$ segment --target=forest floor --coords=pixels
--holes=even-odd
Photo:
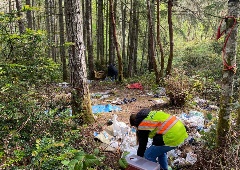
[[[96,98],[92,98],[92,105],[96,105],[98,104],[102,105],[111,104],[112,102],[117,100],[118,102],[126,100],[136,99],[134,101],[130,102],[123,103],[117,106],[121,107],[121,111],[108,112],[95,114],[96,116],[96,122],[92,126],[87,128],[84,132],[84,135],[89,137],[83,146],[87,150],[91,152],[93,148],[100,145],[96,140],[93,140],[94,136],[93,135],[94,131],[100,132],[106,127],[108,122],[113,119],[113,115],[115,114],[118,116],[117,121],[126,123],[129,127],[129,116],[133,113],[137,113],[140,109],[145,108],[155,109],[163,110],[171,114],[178,115],[184,112],[184,108],[168,108],[170,107],[159,108],[157,104],[154,101],[154,97],[153,92],[145,87],[144,86],[142,90],[138,89],[129,89],[126,84],[124,85],[120,85],[114,82],[102,83],[98,81],[95,81],[91,83],[89,88],[91,96],[97,96],[97,94],[102,94],[107,94],[105,98],[101,98],[101,95]],[[118,161],[121,156],[120,150],[115,152],[104,152],[105,158],[105,164],[114,169],[118,170],[120,167]]]

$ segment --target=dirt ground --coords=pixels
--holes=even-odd
[[[105,113],[102,113],[98,114],[98,120],[106,121],[112,118],[113,113],[118,115],[118,121],[120,121],[129,124],[129,117],[132,113],[136,113],[140,110],[144,108],[149,108],[153,110],[163,110],[171,114],[181,114],[184,108],[174,108],[164,107],[161,105],[155,103],[157,102],[154,102],[154,93],[149,89],[142,89],[144,90],[136,89],[131,89],[127,88],[127,85],[118,85],[115,83],[103,85],[99,82],[96,82],[90,86],[90,93],[93,94],[98,94],[96,93],[105,94],[105,93],[110,95],[108,97],[104,99],[92,99],[92,105],[101,104],[110,104],[115,101],[122,101],[122,103],[124,99],[131,100],[132,98],[137,99],[134,101],[121,104],[112,104],[121,107],[121,111],[117,111]]]

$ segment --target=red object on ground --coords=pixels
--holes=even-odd
[[[128,83],[127,88],[132,89],[138,89],[142,90],[143,88],[141,84],[139,83],[132,83],[134,84],[129,84]]]

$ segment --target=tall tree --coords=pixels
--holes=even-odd
[[[237,111],[237,126],[239,126],[240,128],[240,106]],[[240,89],[239,91],[239,99],[238,100],[240,104]]]
[[[83,39],[83,24],[82,11],[80,8],[81,1],[77,0],[65,0],[65,12],[67,32],[68,41],[73,43],[69,48],[70,74],[70,81],[72,85],[73,89],[72,94],[72,106],[73,114],[77,116],[80,124],[86,123],[90,123],[94,121],[94,118],[92,113],[90,96],[89,92],[89,88],[87,82],[87,78],[86,65],[84,49],[85,50]]]
[[[119,46],[117,38],[116,29],[116,25],[114,16],[116,15],[114,15],[113,0],[110,0],[110,11],[111,15],[110,16],[112,17],[111,20],[113,32],[114,41],[115,43],[115,47],[117,52],[118,62],[118,72],[119,74],[118,77],[119,75],[118,79],[120,83],[121,82],[123,81],[123,69],[122,58],[120,52]]]
[[[157,0],[157,45],[158,43],[161,58],[161,62],[160,64],[161,66],[159,76],[160,77],[162,78],[163,77],[164,67],[164,54],[162,45],[161,41],[160,30],[160,0]]]
[[[127,19],[126,13],[127,15],[126,10],[127,6],[126,4],[126,0],[123,1],[125,2],[121,1],[122,20],[122,57],[123,61],[126,61],[126,17]],[[125,64],[123,67],[125,68]]]
[[[133,70],[134,56],[133,52],[135,47],[134,46],[135,44],[134,40],[134,36],[135,26],[134,21],[136,13],[136,11],[135,0],[131,0],[130,18],[129,25],[128,43],[128,49],[127,53],[128,59],[128,72],[127,76],[132,77],[133,75]]]
[[[166,74],[169,75],[171,73],[173,58],[173,44],[174,46],[173,39],[173,29],[172,18],[172,14],[173,0],[168,0],[168,17],[169,33],[169,40],[170,48],[168,61],[166,70]]]
[[[98,25],[97,30],[97,59],[100,60],[100,65],[103,66],[105,62],[104,61],[104,24],[103,9],[104,9],[103,4],[103,0],[98,0],[98,7],[97,11],[98,9],[97,17],[98,15],[97,20],[98,18],[97,23],[97,27]]]
[[[55,49],[56,43],[55,45],[56,41],[56,24],[55,22],[56,18],[55,20],[56,15],[55,10],[56,9],[55,6],[56,3],[55,0],[49,0],[50,2],[50,8],[49,12],[50,18],[50,33],[51,37],[50,38],[51,52],[51,56],[54,61],[56,61],[56,47]]]
[[[239,17],[239,0],[229,0],[228,3],[228,16],[231,16],[226,18],[226,32],[225,43],[223,49],[222,56],[223,54],[223,62],[224,66],[222,82],[222,91],[220,103],[220,107],[218,123],[217,134],[217,144],[220,148],[224,148],[226,144],[226,138],[229,131],[230,123],[230,118],[231,108],[233,89],[233,80],[236,67],[236,62],[237,36],[238,30],[236,22],[237,22],[237,18]]]
[[[92,1],[90,0],[86,0],[85,3],[85,9],[86,7],[85,14],[85,22],[87,34],[86,33],[87,39],[87,49],[88,61],[89,77],[90,79],[94,79],[94,64],[93,49],[92,32]]]
[[[22,19],[23,16],[21,11],[22,9],[22,4],[21,0],[16,0],[16,7],[17,11],[18,21],[19,30],[20,34],[24,33],[25,29],[25,28],[23,21],[23,17]]]
[[[150,72],[154,70],[154,62],[153,60],[155,56],[155,47],[154,38],[155,28],[154,30],[155,26],[155,22],[153,21],[155,21],[154,17],[155,19],[154,13],[155,15],[155,1],[153,0],[147,0],[147,9],[148,17],[148,21],[149,22],[151,22],[152,25],[149,25],[149,23],[148,23],[148,65],[148,69]],[[151,26],[152,32],[150,29]],[[154,47],[152,46],[153,44],[154,46]]]
[[[67,63],[66,59],[65,48],[64,44],[65,44],[64,27],[63,9],[63,5],[62,4],[63,0],[60,0],[58,1],[59,5],[59,26],[60,42],[60,53],[62,65],[63,81],[67,81],[68,80],[67,71]]]
[[[109,54],[108,58],[108,62],[109,64],[113,64],[114,62],[114,60],[115,56],[114,58],[115,53],[114,46],[114,37],[113,26],[113,22],[112,18],[114,18],[113,13],[110,8],[109,11],[109,31],[108,33],[109,37],[109,41],[108,44],[109,42],[108,56]],[[111,4],[108,5],[111,7]],[[114,11],[114,8],[113,9]]]
[[[50,34],[50,30],[51,32],[50,27],[50,17],[49,4],[49,0],[45,0],[45,21],[46,19],[45,23],[45,27],[47,35],[47,47],[46,49],[49,59],[51,55],[50,48],[50,38],[51,40]],[[41,23],[37,24],[40,25],[40,24]]]
[[[153,67],[156,79],[156,84],[159,84],[159,74],[157,66],[156,58],[155,53],[155,48],[154,33],[154,29],[152,19],[152,15],[151,4],[150,0],[147,1],[148,13],[148,17],[149,33],[150,37],[149,35],[150,40],[149,38],[150,45],[149,48],[150,46],[150,51],[151,57],[150,57],[153,64]]]
[[[31,10],[27,10],[26,16],[28,28],[32,29],[33,27],[33,23]],[[28,6],[31,7],[31,0],[26,0],[26,5],[30,5]]]

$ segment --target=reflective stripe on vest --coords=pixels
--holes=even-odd
[[[162,125],[162,123],[160,122],[152,121],[148,120],[144,120],[139,124],[138,129],[141,130],[153,130]]]
[[[164,134],[175,125],[178,121],[178,120],[175,116],[171,116],[165,121],[164,122],[160,127],[159,125],[158,129],[157,134]]]
[[[174,116],[169,116],[169,118],[162,123],[163,122],[159,122],[148,120],[144,120],[139,124],[138,129],[141,130],[155,130],[157,127],[157,132],[155,133],[159,134],[163,134],[167,133],[168,130],[175,125],[178,121],[178,119]]]

